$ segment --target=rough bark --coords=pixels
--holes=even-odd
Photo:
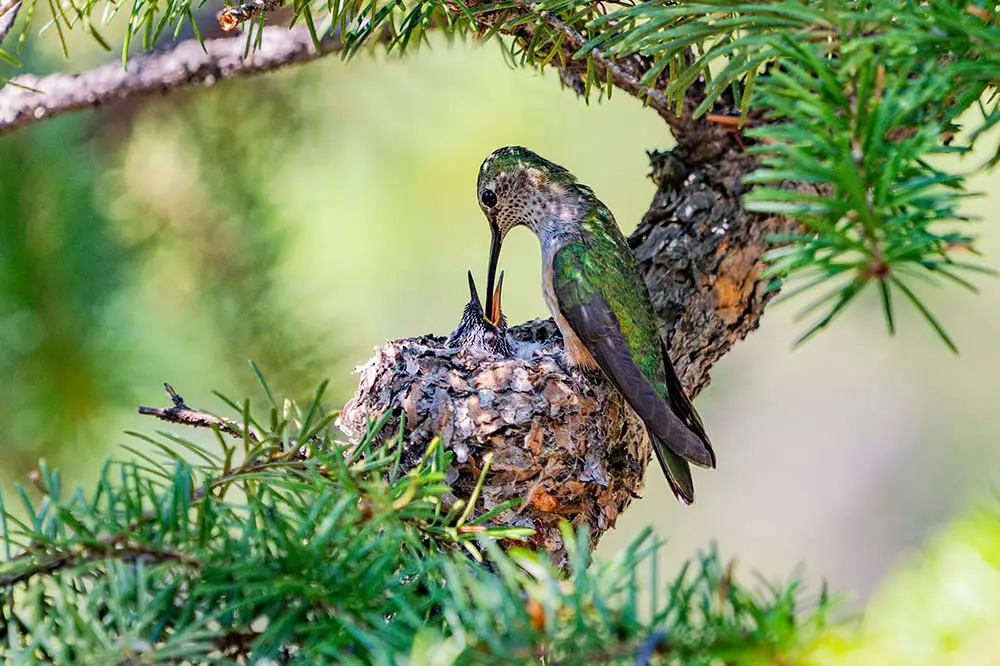
[[[709,383],[711,367],[736,343],[757,327],[764,307],[775,291],[767,291],[767,282],[759,278],[770,234],[794,231],[798,224],[788,218],[748,213],[740,207],[741,177],[756,168],[756,161],[734,145],[721,150],[714,159],[693,168],[676,157],[676,152],[651,153],[652,177],[659,187],[647,213],[629,240],[640,263],[673,362],[689,395],[695,396]],[[724,457],[724,442],[719,455]]]
[[[561,339],[552,321],[526,323],[511,329],[514,339],[521,342],[517,358],[480,361],[461,358],[443,347],[443,338],[428,337],[389,342],[362,368],[359,391],[346,406],[339,423],[347,432],[362,433],[367,415],[396,410],[383,437],[397,433],[402,413],[406,415],[408,458],[416,461],[434,436],[441,433],[444,445],[456,453],[455,467],[448,472],[459,494],[468,495],[480,471],[484,455],[492,450],[497,460],[484,483],[482,512],[509,498],[525,498],[520,508],[497,515],[496,522],[531,525],[539,531],[534,544],[562,563],[565,552],[557,526],[560,519],[589,524],[593,546],[641,490],[651,451],[641,424],[602,377],[569,372],[562,361]],[[694,397],[708,384],[711,366],[757,325],[771,293],[759,276],[770,233],[789,231],[794,225],[785,218],[748,213],[740,207],[741,178],[757,166],[736,137],[709,126],[699,136],[715,139],[695,152],[684,142],[673,151],[650,153],[652,177],[658,188],[650,207],[630,241],[641,266],[673,361],[689,394]],[[718,455],[724,462],[726,442],[715,442]],[[524,342],[539,343],[537,348],[524,350]]]

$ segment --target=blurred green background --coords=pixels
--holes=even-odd
[[[573,170],[609,204],[626,232],[633,228],[654,194],[644,150],[669,148],[671,136],[657,115],[623,93],[590,106],[560,88],[556,74],[510,69],[494,44],[480,48],[433,39],[432,47],[404,60],[362,57],[347,64],[331,59],[264,77],[49,121],[0,139],[0,479],[8,488],[44,457],[74,483],[93,479],[102,458],[129,440],[124,430],[154,431],[160,425],[135,415],[136,404],[167,404],[160,384],[168,380],[192,405],[222,410],[213,388],[234,397],[259,394],[246,362],[255,359],[280,395],[299,398],[330,377],[332,406],[345,402],[355,388],[353,370],[387,339],[451,331],[467,298],[466,269],[483,281],[489,234],[475,199],[475,178],[482,158],[501,144],[524,144]],[[793,352],[795,304],[771,308],[760,329],[715,367],[712,385],[697,401],[721,459],[715,472],[696,472],[700,500],[691,508],[679,506],[656,477],[598,549],[608,557],[640,527],[651,523],[667,541],[662,571],[669,571],[714,539],[741,573],[783,579],[800,563],[814,591],[822,580],[850,595],[849,610],[868,608],[859,636],[829,649],[839,663],[984,664],[1000,661],[1000,504],[991,492],[1000,463],[996,442],[1000,357],[996,350],[1000,281],[984,279],[980,296],[949,288],[925,293],[962,350],[955,358],[913,312],[903,312],[897,338],[887,338],[874,295],[811,343]],[[504,246],[505,310],[512,323],[547,314],[540,296],[537,241],[522,229]],[[981,248],[989,265],[1000,265],[1000,236],[990,214],[1000,206],[996,172],[971,180],[972,189],[995,194],[967,202],[967,212],[983,217]],[[34,69],[63,66],[53,51],[30,54]],[[966,158],[953,168],[971,171],[981,158]]]

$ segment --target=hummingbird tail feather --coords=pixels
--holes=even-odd
[[[647,429],[653,448],[661,468],[673,492],[678,499],[689,505],[694,502],[694,486],[690,466],[686,460],[672,451],[665,442],[656,437],[651,429]]]
[[[664,367],[668,386],[667,399],[672,412],[678,416],[688,431],[700,441],[705,453],[709,457],[706,465],[694,460],[690,460],[705,467],[716,468],[716,456],[701,419],[687,395],[672,363],[666,345],[661,341],[661,350],[664,361]]]

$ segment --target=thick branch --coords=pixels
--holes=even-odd
[[[55,74],[42,77],[31,75],[18,76],[0,90],[0,136],[41,119],[85,108],[96,107],[199,85],[209,86],[221,80],[250,76],[270,71],[292,64],[306,62],[340,50],[340,39],[329,38],[322,41],[320,51],[316,48],[305,25],[289,29],[282,27],[264,27],[261,47],[244,59],[246,43],[244,38],[222,38],[205,41],[204,48],[195,40],[187,40],[168,50],[135,56],[129,59],[127,70],[115,62],[78,74]]]
[[[733,345],[758,326],[765,307],[776,291],[767,289],[767,281],[761,279],[764,253],[771,248],[770,236],[798,230],[797,222],[788,218],[746,212],[741,206],[742,178],[757,167],[756,159],[734,147],[720,149],[716,159],[696,165],[678,158],[679,150],[651,154],[652,176],[658,187],[651,206],[629,240],[640,263],[669,351],[688,394],[695,396],[708,384],[710,369]]]

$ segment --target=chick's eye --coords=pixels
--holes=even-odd
[[[484,206],[491,208],[495,206],[497,202],[497,196],[492,190],[488,189],[484,189],[481,194],[481,200]]]

